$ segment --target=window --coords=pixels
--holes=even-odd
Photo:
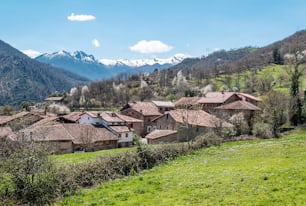
[[[161,130],[161,125],[159,127]]]
[[[196,132],[199,132],[199,127],[196,127]]]
[[[126,134],[126,138],[130,137],[129,136],[127,132]]]
[[[120,139],[122,135],[121,134],[120,132],[118,135],[118,136]]]
[[[168,119],[169,118],[169,114],[166,114],[166,119]]]
[[[130,128],[133,128],[133,123],[130,123]]]

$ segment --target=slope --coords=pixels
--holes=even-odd
[[[305,130],[300,132],[278,139],[260,140],[240,142],[232,142],[226,143],[219,147],[215,147],[204,149],[188,156],[182,157],[176,160],[157,167],[136,176],[126,178],[122,180],[117,180],[103,184],[94,189],[83,189],[77,195],[65,198],[57,205],[171,205],[304,205],[306,198],[304,194],[306,190],[305,179],[305,160],[306,156],[305,149],[306,145]]]
[[[42,100],[51,93],[55,91],[69,91],[72,86],[86,84],[90,81],[85,78],[66,71],[43,64],[31,59],[16,49],[4,42],[0,40],[0,105],[10,104],[17,106],[23,101],[32,101],[36,102]]]

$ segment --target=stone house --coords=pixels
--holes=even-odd
[[[18,140],[28,141],[32,141],[46,145],[52,152],[58,154],[69,153],[73,152],[73,138],[69,133],[64,127],[61,123],[56,125],[40,126],[31,127],[20,131],[16,134]]]
[[[179,133],[175,130],[161,130],[157,129],[146,135],[147,142],[148,144],[152,144],[169,143],[178,142],[178,137],[177,133]]]
[[[152,102],[131,102],[133,103],[129,103],[123,107],[120,111],[121,111],[121,114],[129,116],[143,121],[143,129],[140,135],[143,137],[148,133],[149,133],[155,129],[154,125],[155,124],[151,121],[162,114],[159,110],[157,106]]]
[[[118,139],[116,135],[109,131],[105,128],[99,128],[89,124],[63,124],[63,126],[73,138],[72,143],[73,141],[73,150],[76,151],[84,150],[87,151],[96,151],[105,149],[109,149],[116,148],[118,143]]]
[[[135,126],[130,122],[137,122],[131,118],[129,119],[130,123],[121,118],[125,118],[127,119],[128,118],[122,115],[120,119],[120,116],[113,112],[84,112],[84,113],[80,115],[80,119],[77,121],[81,124],[89,124],[93,125],[97,127],[103,127],[107,129],[111,132],[118,137],[118,146],[121,147],[125,146],[129,146],[132,144],[134,135],[134,129],[130,126]],[[139,123],[143,123],[139,120],[136,124]]]
[[[182,140],[179,141],[184,141],[185,136],[189,136],[192,138],[200,134],[214,129],[223,128],[230,128],[234,126],[222,120],[213,115],[210,114],[202,110],[196,110],[176,109],[178,110],[173,110],[166,113],[158,117],[153,120],[156,126],[156,129],[161,130],[176,130],[183,137],[178,137]]]

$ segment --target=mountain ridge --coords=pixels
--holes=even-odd
[[[30,58],[18,50],[14,48],[5,42],[1,40],[0,41],[0,105],[11,104],[9,105],[19,106],[22,101],[31,101],[38,102],[42,100],[53,92],[57,91],[61,92],[70,90],[70,88],[79,85],[83,85],[89,83],[89,80],[85,78],[64,70],[47,65],[36,61]]]
[[[97,59],[92,55],[86,53],[82,51],[69,52],[62,50],[60,51],[51,53],[51,54],[46,53],[38,56],[35,59],[38,61],[49,64],[53,66],[59,67],[86,77],[93,80],[107,79],[123,73],[133,74],[146,72],[150,73],[156,69],[164,69],[179,63],[190,56],[183,54],[177,54],[172,57],[163,59],[162,58],[146,59],[136,59],[132,60],[122,59],[115,60],[109,59]]]

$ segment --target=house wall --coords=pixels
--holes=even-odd
[[[51,151],[56,154],[60,154],[71,153],[73,152],[73,144],[71,140],[67,141],[48,141],[44,142],[49,148],[50,146]]]
[[[110,149],[117,148],[117,140],[107,140],[103,141],[95,142],[93,146],[94,151],[102,150],[106,149]]]
[[[148,144],[154,144],[169,143],[178,142],[178,140],[177,133],[173,134],[172,134],[165,136],[154,139],[147,139]]]
[[[136,111],[131,108],[127,108],[127,109],[121,111],[121,113],[125,115],[130,116],[137,119],[143,120],[143,127],[140,133],[140,131],[138,131],[139,135],[143,137],[150,132],[154,130],[152,127],[156,125],[151,121],[155,118],[159,116],[145,116],[137,111]]]
[[[118,143],[127,142],[133,142],[133,138],[134,134],[133,132],[123,132],[118,134],[118,139],[119,137]]]
[[[166,114],[154,121],[156,126],[156,129],[167,130],[176,130],[177,128],[176,129],[176,124],[175,120],[170,116],[172,115]]]
[[[143,132],[144,125],[143,122],[130,122],[132,123],[128,123],[128,126],[133,129],[134,129],[134,133],[140,136],[141,136],[141,135]]]

